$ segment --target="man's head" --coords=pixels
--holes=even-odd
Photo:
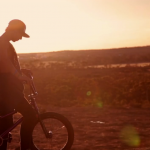
[[[17,41],[21,39],[23,38],[21,37],[24,37],[29,38],[30,36],[29,35],[25,33],[26,27],[26,26],[21,20],[13,19],[15,20],[11,20],[8,25],[8,26],[5,31],[10,33],[11,39],[13,42]]]

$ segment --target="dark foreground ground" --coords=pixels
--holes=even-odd
[[[150,110],[146,109],[123,109],[115,108],[117,109],[109,108],[84,107],[57,108],[52,108],[47,106],[40,108],[48,111],[52,111],[60,113],[66,116],[71,122],[74,128],[75,133],[75,137],[74,144],[71,150],[150,150]],[[13,131],[13,140],[8,149],[12,149],[19,145],[19,127]]]

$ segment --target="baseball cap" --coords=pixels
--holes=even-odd
[[[26,32],[25,34],[26,27],[25,23],[20,20],[16,19],[12,20],[9,22],[7,29],[6,27],[6,31],[13,31],[11,30],[16,31],[14,30],[21,32],[23,37],[29,38],[30,37]]]

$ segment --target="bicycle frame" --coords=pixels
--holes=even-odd
[[[22,123],[23,119],[23,117],[21,117],[18,121],[14,123],[12,127],[11,127],[5,131],[0,135],[0,139],[3,139],[7,134],[8,136],[8,133],[12,130],[18,125],[21,123]],[[15,110],[11,112],[10,113],[0,117],[0,119],[2,119],[12,115],[18,112],[15,111]],[[0,145],[1,145],[1,144],[0,143]]]
[[[50,138],[50,136],[45,127],[40,117],[40,113],[37,105],[35,99],[38,94],[35,87],[33,80],[33,76],[32,75],[28,73],[29,74],[25,74],[32,80],[31,86],[30,84],[30,88],[31,90],[30,95],[28,95],[30,103],[33,108],[34,109],[35,109],[36,114],[38,122],[40,122],[40,124],[46,137],[46,138]],[[23,119],[23,117],[22,117],[17,121],[9,128],[1,134],[0,135],[0,147],[3,143],[4,137],[9,134],[10,130],[11,131],[17,126],[21,123],[22,123]],[[2,119],[15,114],[16,113],[18,112],[15,110],[3,116],[0,116],[0,119]]]

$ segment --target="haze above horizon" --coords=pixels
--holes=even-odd
[[[46,0],[42,1],[38,0],[27,0],[23,2],[19,0],[6,0],[1,2],[0,9],[1,22],[0,29],[0,34],[3,34],[10,20],[15,19],[19,19],[25,22],[27,28],[26,32],[30,35],[30,39],[23,38],[22,40],[14,43],[13,44],[16,49],[17,53],[23,53],[44,52],[62,50],[71,50],[94,49],[98,49],[117,48],[122,47],[143,46],[150,45],[150,0],[132,0],[128,1],[124,0]]]

